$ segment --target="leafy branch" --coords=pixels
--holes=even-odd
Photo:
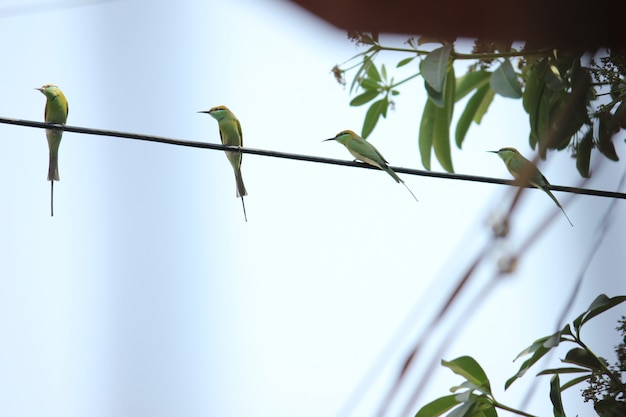
[[[591,303],[590,307],[573,321],[572,325],[568,324],[561,330],[551,335],[538,339],[520,353],[515,359],[532,354],[521,366],[517,373],[506,381],[505,389],[522,376],[552,349],[565,342],[573,343],[577,346],[569,350],[562,362],[569,366],[540,371],[537,375],[552,375],[550,382],[550,397],[555,417],[566,417],[560,394],[565,390],[587,380],[591,386],[582,392],[586,401],[593,401],[596,412],[604,417],[626,415],[626,383],[621,380],[622,372],[626,372],[626,318],[622,318],[619,328],[624,336],[624,342],[617,347],[618,364],[611,369],[605,359],[597,356],[581,339],[581,328],[592,318],[626,301],[626,296],[618,296],[610,298],[602,293]],[[496,401],[491,391],[490,383],[482,368],[474,359],[468,356],[464,356],[451,361],[442,361],[442,365],[467,379],[460,385],[450,389],[454,393],[463,389],[460,393],[441,397],[425,405],[417,412],[416,417],[436,417],[454,409],[448,416],[463,417],[488,417],[497,416],[496,408],[525,416],[532,416],[524,411],[514,409]],[[561,385],[561,375],[582,374]]]
[[[344,85],[347,72],[356,70],[350,86],[350,94],[357,94],[350,102],[350,106],[362,106],[369,103],[361,133],[365,139],[371,134],[381,117],[386,118],[388,109],[394,107],[393,97],[400,94],[399,86],[421,76],[428,96],[424,108],[418,134],[418,140],[422,166],[431,170],[431,155],[433,151],[441,166],[448,172],[454,172],[451,154],[451,127],[456,103],[469,96],[457,121],[454,137],[456,146],[461,148],[471,124],[480,124],[496,95],[522,100],[523,109],[529,115],[529,145],[545,158],[548,150],[562,150],[569,147],[576,160],[576,166],[581,176],[588,177],[591,154],[594,147],[609,160],[619,160],[613,141],[614,135],[626,128],[626,55],[609,50],[597,61],[582,51],[547,49],[534,49],[528,45],[515,49],[510,42],[499,43],[476,40],[470,53],[458,52],[453,39],[408,38],[406,47],[382,46],[377,35],[352,31],[349,36],[356,44],[367,48],[341,65],[332,70],[338,82]],[[419,59],[417,71],[397,83],[384,64],[377,66],[375,60],[382,51],[407,55],[397,62],[396,69],[406,66]],[[475,60],[464,75],[456,78],[453,64],[459,60]],[[427,50],[423,45],[434,43],[440,46]],[[344,68],[347,63],[357,62]]]

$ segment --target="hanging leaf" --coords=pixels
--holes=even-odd
[[[455,141],[458,148],[460,149],[470,126],[472,121],[473,121],[479,124],[487,110],[489,105],[492,101],[495,93],[491,88],[489,84],[485,84],[477,90],[467,103],[467,104],[457,123],[455,134]]]
[[[371,133],[376,125],[380,117],[386,115],[387,108],[389,104],[387,96],[384,98],[373,103],[368,110],[365,117],[361,136],[366,139]]]
[[[591,151],[593,147],[593,129],[589,128],[583,137],[581,141],[577,144],[576,149],[576,165],[577,169],[581,176],[585,178],[589,178],[590,174],[589,170],[590,164]]]
[[[505,59],[499,67],[495,70],[491,76],[490,81],[491,88],[498,94],[510,98],[522,98],[522,92],[517,73],[514,70],[509,59]]]
[[[427,98],[424,108],[420,125],[418,142],[422,164],[426,170],[431,170],[431,156],[435,125],[436,112],[438,108],[433,101]]]
[[[597,146],[599,151],[611,160],[618,161],[619,159],[614,146],[612,138],[613,138],[613,134],[609,127],[612,116],[609,112],[602,112],[598,118],[599,121]]]
[[[435,119],[433,142],[433,147],[436,157],[443,168],[448,172],[454,172],[451,156],[450,141],[450,129],[454,106],[455,79],[453,66],[450,66],[448,72],[445,82],[444,99],[444,108],[437,107]]]
[[[422,76],[434,91],[439,92],[443,92],[444,82],[446,78],[448,63],[452,48],[452,44],[447,44],[434,50],[427,54],[420,64],[420,69]]]
[[[558,375],[554,375],[551,379],[550,384],[550,399],[553,405],[553,411],[554,417],[566,417],[562,402],[561,395],[560,384],[560,380]]]
[[[472,91],[472,90],[481,88],[484,85],[489,82],[489,78],[492,72],[482,71],[476,71],[470,72],[460,77],[456,80],[455,101],[458,101],[464,97]]]

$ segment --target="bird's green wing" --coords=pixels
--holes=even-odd
[[[238,119],[235,118],[236,126],[239,134],[240,142],[239,146],[243,147],[243,138],[241,125]]]
[[[368,159],[376,162],[382,166],[387,165],[388,163],[379,151],[371,144],[364,139],[360,138],[351,140],[347,143],[347,147],[352,151],[357,154],[361,155]]]

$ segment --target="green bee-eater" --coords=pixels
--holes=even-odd
[[[416,197],[404,182],[388,165],[388,163],[379,151],[374,146],[351,130],[344,130],[336,135],[334,138],[327,139],[323,141],[335,140],[345,146],[352,155],[357,159],[370,165],[377,167],[386,172],[398,183],[402,183],[411,194],[416,201],[418,201]]]
[[[201,111],[198,113],[207,113],[217,120],[218,124],[221,141],[223,145],[242,147],[243,145],[242,129],[239,121],[236,117],[227,107],[222,105],[214,107],[207,111]],[[226,155],[234,171],[236,182],[236,196],[241,198],[244,213],[244,217],[247,223],[247,218],[244,201],[243,197],[247,195],[247,191],[243,182],[241,170],[242,157],[242,153],[238,152],[233,152],[227,151]]]
[[[35,88],[46,96],[46,104],[44,114],[44,119],[46,123],[65,124],[68,116],[68,103],[62,91],[55,85],[47,84],[39,88]],[[63,133],[63,130],[53,129],[46,129],[46,134],[49,147],[49,167],[47,180],[51,181],[51,216],[53,216],[53,187],[54,181],[59,181],[58,158],[58,152]]]
[[[562,206],[549,189],[550,183],[535,165],[519,153],[517,149],[509,147],[505,147],[497,151],[489,151],[487,152],[495,153],[503,160],[507,169],[516,180],[525,180],[532,185],[546,192],[563,213],[572,227],[573,225]]]

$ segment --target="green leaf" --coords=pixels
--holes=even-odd
[[[431,152],[432,152],[433,140],[435,129],[435,123],[436,113],[438,108],[431,99],[427,99],[424,108],[420,125],[418,142],[422,164],[426,170],[430,170]]]
[[[359,83],[362,88],[366,90],[374,90],[379,91],[377,90],[381,87],[380,83],[372,79],[368,78],[363,78]]]
[[[468,101],[466,106],[458,121],[455,134],[455,139],[457,147],[460,149],[472,121],[474,121],[479,124],[494,96],[494,92],[488,84],[485,84],[478,89]],[[487,107],[483,104],[487,102]]]
[[[530,367],[538,361],[562,340],[560,331],[552,335],[544,337],[537,340],[530,346],[520,353],[515,359],[516,360],[522,356],[531,353],[533,353],[532,357],[525,361],[520,367],[517,373],[510,378],[505,383],[505,390],[516,380],[524,375]]]
[[[550,385],[550,398],[553,405],[553,412],[555,417],[566,417],[561,398],[560,384],[559,375],[555,375],[551,378]]]
[[[415,417],[436,417],[441,415],[458,405],[460,402],[457,400],[456,395],[451,395],[447,396],[441,397],[429,403],[424,406],[416,413]]]
[[[387,81],[387,73],[386,68],[384,64],[382,64],[381,69],[382,76],[383,80]]]
[[[591,376],[590,372],[589,374],[578,377],[571,380],[561,386],[561,391],[563,391],[571,387],[587,380],[591,377]]]
[[[410,57],[400,60],[396,66],[396,68],[399,68],[408,64],[413,61],[416,57],[415,56],[411,57]]]
[[[530,130],[529,139],[531,148],[535,149],[539,138],[539,129],[538,122],[540,111],[540,103],[542,99],[543,93],[546,88],[545,83],[546,60],[544,58],[538,62],[525,68],[523,73],[526,83],[522,96],[523,102],[523,106],[529,117]]]
[[[493,73],[490,78],[490,83],[491,87],[496,93],[505,97],[514,98],[522,98],[522,93],[517,73],[514,70],[511,63],[508,59],[505,59],[499,67]]]
[[[617,296],[612,298],[608,298],[605,294],[600,294],[591,304],[586,313],[582,321],[581,326],[588,321],[594,317],[602,313],[607,310],[612,308],[620,304],[626,300],[626,296]]]
[[[593,147],[593,129],[589,128],[583,136],[581,140],[576,147],[576,165],[577,169],[581,176],[585,178],[589,178],[590,174],[589,170],[590,164],[591,151]]]
[[[420,69],[422,76],[434,91],[439,92],[443,92],[447,71],[449,58],[452,48],[452,44],[447,44],[434,50],[427,54],[420,64]]]
[[[362,137],[367,138],[371,133],[375,127],[381,115],[386,115],[386,111],[389,103],[387,97],[384,98],[373,103],[368,110],[365,117],[364,122],[362,129]]]
[[[479,89],[489,82],[490,72],[481,70],[482,71],[477,71],[469,72],[456,80],[455,101],[458,101],[475,89]]]
[[[353,99],[352,99],[350,103],[350,106],[360,106],[367,103],[375,98],[380,94],[378,90],[367,90]]]
[[[382,81],[381,76],[376,66],[373,62],[374,61],[370,61],[371,65],[368,66],[367,71],[367,77],[371,79],[379,82]]]
[[[580,372],[589,373],[588,369],[581,368],[567,367],[569,368],[564,368],[546,369],[538,373],[537,375],[562,374],[573,373],[582,373]]]
[[[445,97],[445,107],[441,108],[437,107],[435,119],[433,142],[433,147],[436,157],[443,168],[448,172],[454,172],[451,156],[450,141],[450,128],[454,105],[454,86],[455,80],[453,67],[451,65],[445,83],[445,89],[444,93]]]
[[[435,90],[425,81],[424,84],[425,89],[429,98],[437,107],[442,108],[444,107],[445,103],[443,92],[439,92]]]
[[[470,356],[463,356],[448,362],[449,361],[442,360],[442,365],[449,368],[455,373],[465,378],[475,386],[485,389],[487,393],[491,394],[490,385],[489,381],[482,367]]]
[[[598,138],[597,146],[599,151],[611,160],[618,161],[619,159],[614,146],[612,138],[614,133],[609,128],[612,116],[608,112],[600,113],[599,119]]]
[[[565,359],[562,360],[563,362],[570,363],[587,368],[593,370],[604,370],[603,364],[599,361],[597,357],[590,352],[584,349],[580,348],[572,348],[566,355]]]

